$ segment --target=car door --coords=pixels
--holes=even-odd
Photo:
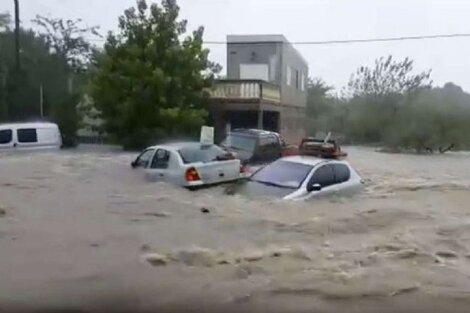
[[[11,129],[0,129],[0,151],[4,151],[11,150],[15,147],[13,135],[13,130]]]
[[[271,152],[269,138],[267,137],[260,137],[259,140],[259,160],[264,163],[264,162],[268,162],[272,160],[272,154]]]
[[[282,148],[280,140],[277,136],[273,135],[270,135],[269,138],[270,148],[271,160],[276,160],[281,157],[282,157]]]
[[[355,194],[362,187],[360,183],[357,183],[351,180],[351,171],[348,165],[340,163],[336,164],[333,164],[333,168],[335,173],[335,178],[336,190],[340,195],[349,196]]]
[[[155,149],[151,148],[143,151],[135,160],[132,164],[133,168],[142,169],[149,167],[151,159],[155,153]]]
[[[337,191],[336,187],[336,183],[334,169],[331,164],[327,164],[323,165],[320,165],[314,172],[308,184],[313,186],[317,184],[321,186],[321,190],[313,191],[309,194],[316,197],[329,195]]]
[[[156,182],[162,181],[169,182],[173,182],[174,171],[170,168],[170,158],[171,154],[168,150],[162,149],[157,149],[153,156],[149,165],[146,169],[146,178],[151,181]]]

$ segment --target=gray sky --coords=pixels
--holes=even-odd
[[[183,17],[188,19],[190,29],[202,24],[206,27],[205,39],[211,41],[224,41],[226,34],[251,34],[262,33],[285,34],[290,41],[313,41],[332,40],[458,33],[470,33],[468,18],[470,11],[470,1],[466,0],[179,0]],[[432,69],[434,82],[439,85],[449,81],[453,81],[470,91],[470,38],[457,38],[416,41],[318,46],[297,46],[298,50],[305,56],[310,66],[310,76],[322,78],[339,89],[346,84],[352,72],[361,65],[372,64],[376,58],[391,54],[397,58],[410,57],[415,60],[415,70]],[[90,25],[100,25],[103,31],[116,29],[118,16],[127,8],[135,4],[134,0],[21,0],[22,20],[25,23],[37,14],[69,18],[81,18]],[[211,46],[211,59],[225,66],[225,46]],[[1,0],[0,11],[13,11],[13,0]]]

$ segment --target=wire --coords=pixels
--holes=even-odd
[[[281,44],[300,45],[321,45],[344,44],[364,43],[385,42],[403,41],[418,40],[435,39],[456,38],[466,38],[470,37],[470,33],[458,33],[454,34],[427,35],[419,36],[410,36],[394,37],[382,38],[362,39],[340,40],[316,41],[304,41],[284,42]],[[211,45],[225,45],[230,42],[224,41],[204,41],[204,44]],[[107,40],[104,38],[90,38],[89,41],[96,42],[104,42]],[[268,44],[270,43],[262,42],[258,43],[254,42],[249,42],[258,45]]]
[[[460,33],[456,34],[449,34],[433,35],[411,36],[394,37],[382,38],[362,39],[340,40],[318,41],[307,41],[287,42],[284,44],[299,45],[318,45],[341,44],[362,43],[385,42],[397,41],[418,40],[432,39],[449,38],[459,38],[470,37],[470,33]],[[225,45],[229,42],[223,41],[204,41],[205,44],[214,45]]]

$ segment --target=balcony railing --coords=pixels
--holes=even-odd
[[[261,102],[261,101],[279,104],[281,100],[281,95],[279,86],[260,80],[220,80],[215,82],[214,86],[209,90],[210,98],[212,99],[219,100],[257,102]]]

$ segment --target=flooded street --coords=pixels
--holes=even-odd
[[[345,147],[351,163],[367,181],[367,191],[353,198],[324,199],[313,202],[251,201],[238,196],[225,196],[221,187],[195,192],[160,184],[146,183],[142,173],[132,170],[129,165],[134,155],[88,148],[71,151],[0,156],[0,310],[71,309],[82,312],[110,307],[135,312],[155,309],[207,311],[219,309],[241,311],[286,312],[333,312],[347,308],[348,312],[393,312],[405,309],[466,312],[470,303],[470,152],[428,156],[383,154],[368,148]]]

